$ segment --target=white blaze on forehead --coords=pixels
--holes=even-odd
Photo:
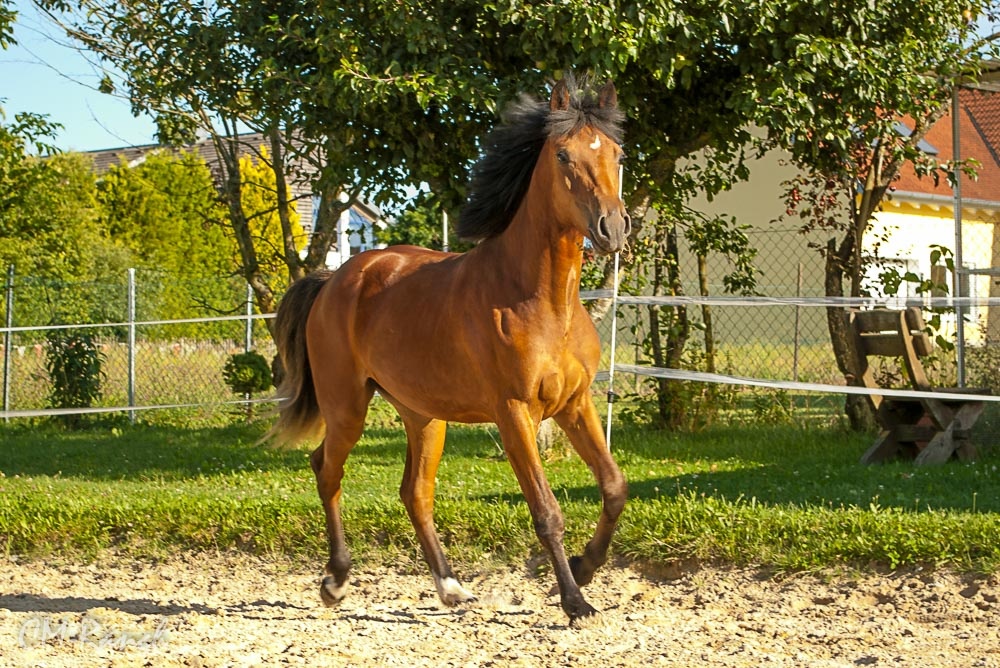
[[[601,141],[599,135],[595,134],[593,142],[588,146],[595,151],[601,147]]]

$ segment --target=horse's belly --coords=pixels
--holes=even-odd
[[[475,423],[493,421],[493,407],[498,389],[506,381],[496,373],[483,367],[478,360],[463,355],[448,337],[427,332],[415,322],[407,332],[382,332],[378,343],[371,345],[367,367],[370,378],[390,400],[421,415],[453,422]]]

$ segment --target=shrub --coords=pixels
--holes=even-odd
[[[223,377],[228,386],[236,393],[248,397],[256,392],[260,392],[270,389],[272,382],[271,367],[265,357],[256,351],[230,355],[226,362],[223,371]],[[252,405],[249,401],[246,405],[245,414],[248,421],[252,418]]]
[[[251,394],[269,389],[271,385],[271,371],[269,363],[261,354],[255,351],[233,354],[226,361],[223,371],[223,377],[228,386],[237,394]]]
[[[101,397],[101,385],[104,375],[102,368],[105,358],[91,334],[85,331],[73,330],[51,330],[47,336],[48,342],[46,358],[46,369],[52,385],[49,395],[49,405],[54,408],[89,408]],[[64,422],[71,426],[79,426],[81,415],[62,416]]]

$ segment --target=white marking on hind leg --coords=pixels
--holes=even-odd
[[[434,580],[440,599],[445,605],[452,606],[465,602],[472,601],[476,599],[474,595],[463,587],[456,579],[450,577],[444,578],[434,574]]]
[[[321,597],[325,606],[330,607],[339,604],[347,594],[349,587],[349,579],[347,579],[341,584],[337,586],[335,577],[331,574],[327,573],[323,579],[321,585]]]
[[[336,600],[340,600],[345,597],[349,588],[349,583],[345,581],[344,583],[338,586],[332,580],[328,582],[324,581],[324,586],[329,594]]]

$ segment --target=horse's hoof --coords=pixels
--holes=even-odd
[[[594,574],[594,569],[586,569],[584,557],[578,556],[574,556],[569,559],[570,568],[574,579],[578,586],[585,586],[591,582]]]
[[[569,618],[570,625],[573,625],[576,621],[586,619],[598,614],[600,612],[584,600],[579,602],[579,603],[565,610]]]
[[[462,586],[456,579],[450,577],[442,578],[434,577],[436,587],[441,601],[447,606],[451,607],[464,603],[476,601],[476,597]]]
[[[320,596],[325,607],[333,607],[339,604],[346,595],[348,587],[348,581],[338,585],[333,576],[326,576],[323,580],[320,589]]]

